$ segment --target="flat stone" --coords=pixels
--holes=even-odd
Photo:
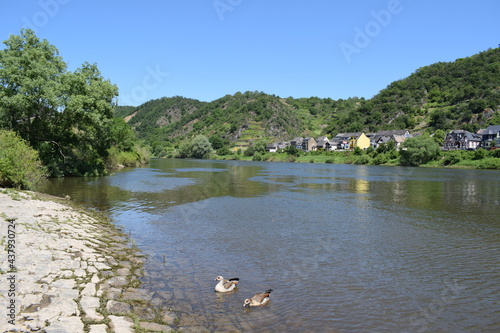
[[[46,333],[84,333],[84,325],[79,317],[61,317],[52,323],[44,329]]]
[[[51,297],[51,304],[43,309],[41,308],[38,312],[40,319],[46,320],[45,319],[49,320],[58,316],[65,317],[79,316],[80,314],[77,303],[74,301],[65,297],[61,297],[57,296],[58,297]]]
[[[100,307],[100,299],[96,297],[86,296],[82,296],[81,301],[80,299],[80,304],[85,311],[90,308],[96,308]]]
[[[57,289],[73,289],[76,287],[76,283],[74,280],[70,279],[59,279],[61,280],[54,281],[51,286],[52,288]]]
[[[143,320],[154,320],[156,316],[154,310],[149,307],[134,307],[133,309],[133,313],[139,318]]]
[[[98,271],[98,269],[96,267],[88,265],[90,266],[87,267],[87,271],[90,273],[97,273]]]
[[[172,331],[172,328],[171,327],[167,325],[163,325],[155,323],[147,322],[140,322],[139,325],[139,327],[145,330],[149,331],[164,332],[168,332]]]
[[[132,313],[132,306],[129,304],[112,300],[109,300],[106,305],[106,308],[107,312],[116,315],[127,315],[131,313]]]
[[[110,326],[113,331],[118,333],[135,333],[134,329],[133,328],[133,321],[131,318],[112,315],[109,315],[108,317],[110,321]]]
[[[115,276],[107,281],[108,284],[115,287],[124,286],[128,284],[128,279],[122,276]]]
[[[90,325],[89,328],[89,333],[107,333],[107,325],[103,324],[97,324],[95,325]]]
[[[95,262],[94,265],[95,268],[100,271],[103,270],[110,270],[111,268],[110,266],[104,263],[100,262]]]
[[[95,274],[94,274],[91,279],[91,282],[95,284],[99,283],[100,281],[99,277]]]
[[[120,298],[121,294],[121,290],[111,287],[107,289],[106,290],[106,298],[113,300],[117,300]],[[97,296],[100,296],[99,293],[102,295],[103,290],[102,289],[97,292]]]
[[[130,275],[130,270],[127,268],[121,268],[116,271],[117,276],[118,275],[121,276],[125,276]]]
[[[93,283],[88,283],[84,288],[81,293],[82,295],[93,296],[96,294],[96,285]]]
[[[96,322],[104,320],[104,316],[102,314],[98,313],[96,309],[94,308],[90,308],[85,311],[85,314],[84,319],[88,321],[92,321]]]
[[[149,301],[152,299],[153,295],[152,293],[146,290],[133,288],[129,288],[123,293],[122,298],[124,300],[134,300]]]
[[[163,322],[168,323],[166,324],[172,325],[176,319],[177,317],[174,312],[169,311],[165,311],[162,317]]]
[[[74,273],[72,272],[74,271],[68,270],[63,270],[61,273],[60,277],[64,279],[68,279],[72,277]]]

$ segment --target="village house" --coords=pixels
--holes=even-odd
[[[478,135],[482,136],[481,137],[481,147],[486,148],[496,147],[500,147],[500,125],[496,125],[492,126],[489,126],[488,128],[478,131]]]
[[[444,143],[443,150],[469,149],[477,149],[480,144],[482,139],[481,135],[480,135],[463,130],[454,130],[449,132],[448,132],[445,138]]]
[[[326,136],[322,136],[316,139],[316,149],[322,149],[326,151],[331,150],[331,145],[328,138]]]
[[[349,149],[349,137],[344,135],[347,133],[338,133],[330,142],[332,151],[333,150],[339,149],[342,150]]]
[[[274,142],[276,143],[271,143],[266,146],[266,151],[269,152],[274,153],[287,148],[290,144],[290,142]]]
[[[375,150],[382,144],[386,144],[391,141],[395,142],[397,148],[399,149],[401,144],[408,138],[411,136],[408,130],[388,130],[384,131],[380,131],[370,136],[370,144]]]
[[[276,143],[271,143],[267,145],[266,146],[266,152],[274,153],[278,151],[278,144]]]
[[[302,149],[307,152],[312,151],[316,151],[316,140],[312,137],[306,137],[302,142]]]
[[[302,150],[303,137],[295,137],[292,141],[291,139],[290,145],[296,148],[297,149]]]

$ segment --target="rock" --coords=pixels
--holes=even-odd
[[[124,300],[134,300],[147,301],[151,301],[153,294],[148,291],[142,289],[130,288],[123,293],[122,298]]]
[[[154,310],[149,307],[134,307],[133,309],[133,313],[139,318],[143,320],[154,320],[156,316]]]
[[[107,283],[111,286],[117,287],[124,286],[128,285],[128,280],[126,277],[120,276],[115,276],[107,281]]]
[[[177,318],[175,314],[176,313],[174,313],[170,311],[166,311],[163,313],[162,320],[162,321],[170,325],[172,325],[176,319]]]
[[[89,328],[89,333],[107,333],[107,326],[104,324],[98,324],[96,325],[90,325]]]
[[[94,265],[95,268],[100,271],[103,270],[110,270],[111,268],[110,266],[104,263],[100,262],[95,262]]]
[[[106,292],[106,298],[112,300],[117,300],[120,298],[121,294],[121,290],[111,287],[109,287],[104,290],[105,289],[101,289],[97,292],[97,296],[102,296],[98,294],[102,294],[105,290]]]
[[[172,328],[171,327],[167,325],[163,325],[155,323],[147,322],[140,322],[139,325],[140,328],[148,331],[165,332],[171,332],[172,330]]]
[[[110,326],[113,331],[117,333],[135,333],[134,329],[133,328],[133,320],[130,318],[111,315],[108,317],[110,321]]]
[[[126,276],[130,275],[130,270],[127,268],[121,268],[116,271],[116,273],[117,275],[122,276]]]
[[[40,319],[44,320],[46,319],[50,321],[53,317],[54,318],[61,316],[62,317],[66,317],[79,316],[80,314],[77,303],[73,300],[66,297],[61,297],[57,296],[51,298],[51,304],[45,308],[41,308],[38,312]]]
[[[104,318],[101,314],[97,313],[96,309],[100,307],[100,299],[96,297],[84,296],[80,299],[80,304],[83,310],[86,314],[85,315],[85,320],[99,321],[104,319]]]
[[[116,315],[127,315],[132,313],[132,306],[129,304],[112,300],[108,300],[106,307],[107,312]]]
[[[81,293],[81,295],[94,296],[96,293],[96,285],[93,283],[88,283],[84,288]]]
[[[95,284],[99,283],[100,281],[99,277],[98,276],[94,274],[91,279],[91,282]]]
[[[47,327],[43,330],[47,333],[84,333],[84,325],[79,317],[61,317],[56,321],[52,323]]]

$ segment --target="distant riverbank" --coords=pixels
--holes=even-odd
[[[6,315],[0,319],[0,332],[102,332],[171,331],[175,318],[174,314],[161,306],[153,306],[153,295],[139,288],[144,257],[136,248],[130,245],[122,233],[106,219],[74,207],[67,200],[29,192],[0,189],[0,243],[4,249],[0,266],[1,283],[0,290],[3,297],[0,301],[1,309],[7,309]]]
[[[315,163],[349,164],[366,165],[375,165],[396,166],[400,165],[399,154],[397,151],[390,153],[380,154],[376,155],[369,152],[363,151],[357,153],[353,151],[336,151],[332,152],[310,152],[301,154],[296,156],[285,153],[267,153],[257,156],[246,156],[243,154],[220,156],[214,157],[218,160],[240,160],[253,161],[286,162]],[[484,150],[470,151],[461,150],[449,151],[443,151],[437,159],[418,166],[422,167],[443,168],[466,169],[487,169],[500,170],[500,149],[489,151]]]

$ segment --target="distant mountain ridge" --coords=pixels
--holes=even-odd
[[[380,130],[405,129],[415,132],[458,129],[464,129],[474,132],[484,126],[500,123],[500,48],[495,48],[452,62],[441,62],[418,69],[407,78],[393,82],[371,99],[357,98],[335,100],[315,97],[307,98],[284,98],[259,92],[247,92],[228,95],[209,103],[178,96],[151,100],[137,107],[117,106],[117,116],[126,119],[140,137],[156,150],[190,139],[196,135],[217,136],[234,145],[245,135],[245,142],[251,143],[256,140],[289,140],[296,136],[307,136],[334,135],[338,132],[375,132]]]

